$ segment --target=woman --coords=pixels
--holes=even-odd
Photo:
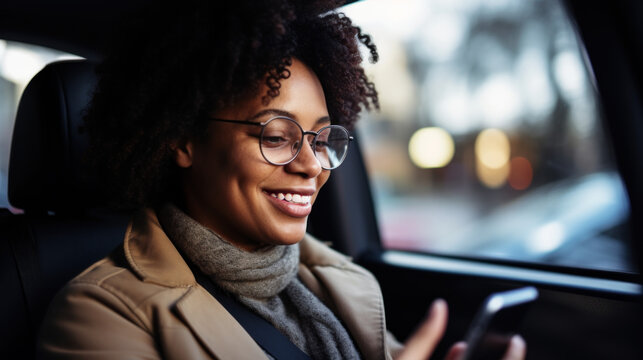
[[[42,327],[38,353],[45,358],[86,358],[251,359],[274,357],[270,350],[259,346],[227,311],[206,283],[222,290],[245,308],[265,319],[299,349],[314,359],[400,358],[419,359],[428,358],[446,326],[446,304],[442,301],[435,302],[428,318],[404,349],[386,332],[381,295],[375,279],[369,273],[306,234],[306,220],[319,191],[346,154],[350,138],[345,128],[351,128],[362,108],[377,107],[377,94],[360,66],[359,41],[369,49],[373,61],[378,58],[373,44],[345,16],[334,13],[335,1],[293,4],[281,0],[217,5],[202,3],[186,6],[184,12],[157,12],[139,24],[143,27],[128,31],[125,43],[109,57],[99,71],[101,79],[85,120],[92,140],[91,162],[118,204],[142,208],[131,220],[122,246],[71,281],[55,299]],[[510,350],[510,358],[521,358],[525,348],[519,338]],[[455,359],[464,347],[459,343],[448,356]]]

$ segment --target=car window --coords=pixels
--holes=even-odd
[[[509,0],[487,1],[420,0],[386,1],[371,0],[345,6],[343,11],[374,38],[380,54],[379,62],[366,68],[379,90],[381,110],[364,114],[358,130],[372,186],[382,241],[385,248],[482,258],[490,258],[633,273],[634,267],[627,254],[627,224],[630,212],[626,191],[618,173],[604,127],[593,77],[577,35],[561,3],[555,0]]]
[[[8,167],[13,126],[20,96],[31,78],[48,63],[58,60],[77,58],[79,57],[59,51],[43,47],[0,39],[0,208],[8,208],[7,185]]]

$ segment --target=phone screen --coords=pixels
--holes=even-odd
[[[532,286],[519,289],[491,294],[481,306],[468,331],[466,339],[468,345],[463,360],[484,360],[491,359],[496,360],[501,359],[506,351],[511,338],[516,334],[529,306],[538,296],[538,291]]]

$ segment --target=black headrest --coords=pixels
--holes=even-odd
[[[47,211],[58,212],[76,209],[91,202],[90,192],[81,172],[81,158],[88,145],[88,136],[79,131],[84,110],[89,102],[96,83],[95,66],[86,60],[70,60],[49,64],[30,81],[20,100],[13,134],[9,167],[8,195],[11,206],[28,211],[38,212]]]

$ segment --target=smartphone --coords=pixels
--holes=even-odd
[[[466,340],[468,345],[462,360],[500,360],[508,348],[511,337],[517,333],[521,322],[530,304],[538,298],[538,290],[534,287],[526,287],[503,292],[494,293],[488,296],[478,311],[467,333]]]

